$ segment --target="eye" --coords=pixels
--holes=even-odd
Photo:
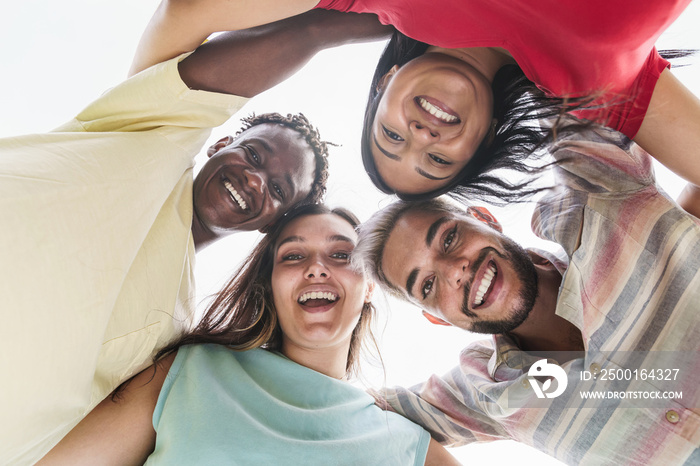
[[[428,153],[428,156],[434,161],[439,164],[446,165],[451,165],[452,163],[436,155]]]
[[[447,232],[447,233],[444,238],[443,243],[443,248],[444,252],[447,252],[454,239],[456,232],[457,227],[456,226]]]
[[[282,261],[297,261],[303,259],[303,256],[300,254],[294,253],[290,253],[282,256]]]
[[[285,197],[284,193],[280,186],[276,184],[273,184],[272,187],[273,190],[280,199],[280,200],[284,201]]]
[[[260,164],[261,159],[260,158],[259,154],[250,146],[245,145],[247,146],[243,146],[249,156],[255,164]]]
[[[331,258],[341,260],[347,263],[350,259],[350,254],[346,252],[336,252],[332,254],[331,253]]]
[[[384,126],[382,124],[382,129],[386,137],[392,140],[397,142],[401,142],[405,140],[404,139],[394,132],[388,129]]]
[[[424,300],[428,297],[431,292],[433,288],[435,277],[436,276],[433,276],[428,279],[424,281],[422,286],[421,289],[421,293]]]

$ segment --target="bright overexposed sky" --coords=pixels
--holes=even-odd
[[[124,79],[141,32],[158,4],[157,0],[69,0],[58,2],[46,0],[26,0],[6,5],[0,18],[0,42],[2,46],[0,81],[0,137],[48,131],[68,120],[103,92]],[[392,199],[377,192],[364,173],[359,155],[359,138],[362,116],[370,78],[383,43],[342,47],[321,53],[302,71],[286,82],[251,101],[242,111],[242,116],[252,112],[303,112],[320,130],[323,138],[341,146],[331,148],[331,172],[327,200],[330,205],[349,207],[363,220]],[[444,373],[456,364],[459,351],[471,341],[483,337],[452,328],[430,326],[417,309],[390,299],[382,299],[379,292],[374,300],[380,309],[381,324],[379,334],[385,373],[365,365],[370,385],[411,385],[425,379],[432,373]],[[259,235],[252,233],[235,235],[201,252],[197,258],[197,281],[201,298],[215,292],[245,256]],[[498,442],[491,444],[465,446],[451,451],[464,463],[506,464],[516,460],[521,464],[558,464],[548,456],[514,442]],[[696,1],[660,40],[658,48],[700,48],[700,3]],[[493,210],[504,225],[505,232],[525,246],[552,247],[538,241],[529,231],[529,217],[533,206]],[[691,65],[673,71],[696,95],[700,95],[700,55],[684,62]],[[657,167],[657,175],[664,189],[675,198],[683,184],[665,169]],[[237,130],[239,125],[236,117],[213,132],[210,143]]]

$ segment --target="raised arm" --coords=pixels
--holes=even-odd
[[[151,66],[196,48],[213,32],[244,29],[283,19],[310,10],[317,4],[319,0],[162,0],[141,37],[129,74],[130,76]]]
[[[152,417],[162,384],[177,353],[172,353],[157,363],[155,375],[151,367],[136,375],[124,389],[117,400],[113,401],[111,396],[102,401],[37,464],[41,466],[56,465],[138,465],[142,465],[154,448],[156,435],[152,423]]]
[[[700,100],[675,77],[667,68],[662,73],[656,85],[645,117],[638,133],[634,140],[644,149],[661,163],[690,183],[678,200],[681,207],[696,217],[700,217],[700,155]]]
[[[195,52],[180,63],[180,73],[184,82],[192,89],[213,91],[251,97],[278,84],[298,70],[320,50],[346,44],[384,39],[389,37],[394,28],[381,25],[375,15],[349,13],[321,10],[314,10],[307,13],[273,23],[246,30],[223,33],[199,47]]]

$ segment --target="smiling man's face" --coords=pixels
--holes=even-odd
[[[203,226],[217,236],[222,236],[235,231],[252,231],[264,228],[274,222],[290,208],[302,201],[309,195],[315,175],[315,159],[312,149],[300,134],[292,129],[279,124],[265,123],[251,127],[236,138],[224,137],[209,149],[209,159],[195,179],[193,189],[194,214]]]
[[[463,329],[480,333],[505,333],[518,327],[527,317],[534,304],[537,294],[537,274],[531,259],[521,247],[505,236],[470,216],[441,212],[407,211],[396,223],[386,243],[382,258],[383,274],[391,284],[404,292],[407,299],[436,317]]]

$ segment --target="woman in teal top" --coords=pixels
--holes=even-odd
[[[360,347],[374,311],[370,301],[374,285],[349,265],[349,259],[356,241],[357,218],[345,210],[309,205],[289,213],[256,247],[245,263],[215,299],[196,328],[158,354],[156,364],[135,377],[115,395],[104,400],[51,451],[39,464],[231,464],[380,464],[384,465],[459,464],[426,431],[396,414],[380,410],[369,395],[344,381],[357,370]]]

